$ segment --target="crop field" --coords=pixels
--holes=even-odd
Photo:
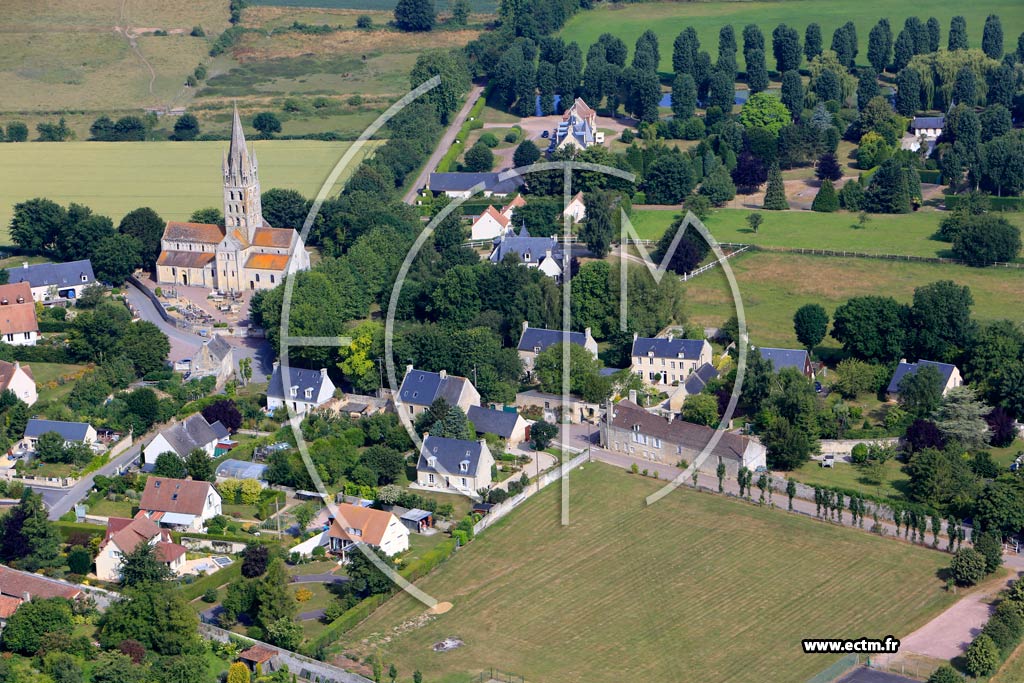
[[[943,213],[928,210],[896,215],[872,215],[864,228],[859,228],[857,215],[846,212],[822,213],[809,211],[761,212],[763,221],[756,234],[752,231],[746,220],[752,210],[722,209],[713,212],[704,223],[718,242],[809,249],[825,249],[875,254],[890,254],[929,257],[952,257],[949,243],[931,239],[938,228]],[[640,238],[658,240],[680,212],[668,210],[636,210],[630,218]],[[1024,214],[1018,213],[999,214],[1019,227],[1024,227]]]
[[[567,41],[577,41],[584,52],[602,33],[611,32],[625,41],[631,52],[637,38],[647,29],[652,29],[659,38],[661,72],[671,72],[672,45],[675,37],[689,24],[696,29],[703,49],[716,55],[718,30],[726,23],[732,23],[739,41],[742,27],[748,24],[758,24],[767,38],[769,67],[774,68],[770,50],[771,31],[781,23],[797,28],[802,37],[807,24],[813,21],[821,24],[824,46],[830,45],[832,31],[847,21],[854,21],[859,42],[858,63],[865,64],[869,29],[882,17],[888,17],[896,34],[902,27],[906,16],[916,14],[923,20],[935,16],[942,25],[941,46],[946,44],[949,22],[953,15],[965,15],[971,47],[980,47],[983,24],[989,12],[1000,15],[1009,50],[1024,27],[1024,4],[1016,0],[992,0],[974,5],[965,5],[957,0],[937,0],[924,6],[915,6],[883,0],[865,0],[853,3],[842,0],[796,0],[739,2],[714,0],[709,2],[625,3],[605,4],[595,10],[578,12],[558,34]],[[745,67],[740,53],[737,58],[741,69]]]
[[[951,280],[970,287],[975,302],[973,309],[974,316],[982,321],[1007,318],[1024,308],[1024,269],[972,268],[965,266],[759,252],[741,254],[729,262],[735,274],[744,305],[749,333],[753,343],[758,345],[797,348],[798,343],[793,330],[792,317],[797,308],[807,303],[820,303],[831,313],[851,296],[888,295],[907,303],[911,302],[915,287],[941,280]],[[720,326],[735,310],[724,273],[719,267],[686,283],[686,313],[691,321],[704,326]],[[838,343],[828,335],[821,346],[838,348]]]
[[[397,4],[397,0],[250,0],[250,5],[267,6],[294,7],[307,7],[377,11],[392,11]],[[473,12],[482,13],[497,13],[498,0],[469,0]],[[451,10],[449,4],[442,0],[434,4],[436,8],[442,14]]]
[[[559,486],[551,486],[445,563],[417,586],[454,606],[445,614],[419,622],[424,606],[405,595],[391,600],[345,638],[345,651],[362,655],[379,652],[386,668],[393,661],[405,679],[414,668],[423,671],[423,679],[439,683],[466,683],[490,667],[514,672],[531,682],[588,683],[619,682],[624,676],[647,681],[802,681],[826,667],[835,657],[803,655],[799,639],[815,634],[852,638],[866,633],[901,637],[953,602],[936,573],[949,561],[941,554],[785,513],[682,489],[647,508],[643,498],[657,489],[658,483],[595,462],[571,474],[569,528],[559,526]],[[434,653],[431,646],[447,637],[459,637],[466,644],[446,653]]]
[[[97,213],[109,215],[116,223],[127,211],[147,205],[169,220],[185,220],[195,209],[222,205],[221,161],[227,142],[186,142],[99,143],[94,142],[0,144],[0,242],[6,243],[13,204],[41,195],[61,203],[76,202],[89,206]],[[249,141],[259,158],[261,183],[264,190],[276,187],[296,189],[307,196],[313,196],[351,143],[301,140]],[[373,148],[370,142],[362,151],[364,155]]]

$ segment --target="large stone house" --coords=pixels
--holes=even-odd
[[[459,407],[466,413],[472,405],[480,405],[480,394],[469,379],[449,374],[443,370],[437,373],[415,369],[412,365],[408,365],[398,395],[396,406],[399,413],[412,419],[428,409],[436,399],[444,399],[449,405]]]
[[[555,235],[548,237],[532,237],[525,225],[516,233],[510,225],[499,237],[494,239],[494,246],[488,258],[491,263],[501,263],[510,253],[522,264],[528,267],[537,268],[560,284],[567,262],[566,253]]]
[[[121,568],[123,556],[132,552],[144,543],[154,547],[158,559],[168,567],[175,576],[182,572],[186,558],[186,547],[173,542],[170,532],[162,528],[155,522],[141,513],[134,518],[108,517],[106,534],[98,549],[95,560],[97,577],[102,581],[117,582],[121,580]]]
[[[220,391],[232,376],[234,372],[234,362],[232,346],[219,335],[215,334],[208,339],[204,340],[203,344],[193,357],[190,364],[189,378],[199,379],[209,376],[216,377],[215,391]]]
[[[289,227],[275,228],[268,225],[262,216],[260,183],[256,156],[248,150],[237,108],[234,112],[230,146],[222,164],[225,228],[218,225],[172,221],[167,224],[161,240],[161,253],[157,261],[156,278],[159,283],[187,285],[227,291],[259,290],[272,288],[279,284],[285,275],[310,268],[309,257],[298,231]]]
[[[710,442],[716,430],[670,417],[666,418],[647,411],[632,400],[624,400],[616,404],[609,403],[600,427],[600,444],[607,450],[654,462],[675,465],[684,460],[691,464]],[[734,477],[741,466],[752,470],[766,466],[766,448],[757,441],[731,432],[722,432],[720,439],[698,469],[706,473],[715,473],[719,462],[725,464],[728,476]]]
[[[38,398],[37,388],[30,367],[26,365],[22,365],[16,361],[12,363],[5,361],[0,361],[0,392],[9,390],[13,392],[19,400],[30,406],[34,404]]]
[[[146,445],[143,452],[145,465],[153,465],[161,454],[171,451],[183,460],[194,450],[200,450],[213,459],[218,444],[229,437],[229,430],[219,421],[210,424],[201,413],[197,413],[163,430]]]
[[[85,288],[96,283],[90,260],[80,260],[63,263],[42,263],[30,265],[25,261],[22,266],[8,269],[8,282],[12,284],[25,282],[29,284],[33,300],[47,305],[76,300]]]
[[[304,415],[322,406],[333,398],[336,387],[327,374],[326,368],[314,370],[289,366],[286,374],[279,363],[275,361],[267,393],[267,409],[272,412],[280,408],[290,408],[297,415]]]
[[[664,338],[642,338],[635,334],[631,352],[631,372],[641,376],[644,381],[656,388],[663,389],[674,384],[685,382],[689,375],[701,366],[712,361],[712,348],[707,340],[700,340],[676,338],[671,334]]]
[[[209,519],[222,514],[222,498],[210,482],[187,479],[179,479],[151,476],[146,481],[146,485],[139,503],[139,511],[162,527],[191,532],[201,532]]]
[[[0,340],[10,345],[35,345],[39,336],[39,330],[30,283],[22,282],[0,285]]]
[[[915,363],[909,363],[905,359],[901,359],[887,388],[887,393],[890,399],[896,399],[900,391],[900,384],[906,376],[914,374],[923,367],[933,367],[938,373],[942,389],[942,395],[946,395],[948,391],[963,384],[961,373],[955,365],[925,360],[920,360]]]
[[[584,332],[570,332],[566,333],[562,331],[530,327],[528,321],[524,321],[520,340],[517,348],[518,354],[523,363],[524,369],[528,374],[532,373],[537,356],[552,345],[565,342],[578,345],[586,349],[595,359],[598,355],[598,346],[596,340],[592,337],[590,328],[585,328]]]
[[[489,488],[491,484],[491,468],[495,462],[485,440],[472,441],[439,437],[424,434],[423,443],[417,463],[417,485],[421,488],[432,489],[472,496],[479,490]]]

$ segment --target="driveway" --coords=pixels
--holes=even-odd
[[[32,486],[33,490],[40,492],[49,509],[48,518],[52,521],[56,521],[63,515],[73,509],[74,505],[83,499],[92,488],[95,477],[101,475],[109,477],[117,474],[120,469],[126,467],[132,462],[139,457],[143,444],[148,441],[149,434],[142,437],[126,451],[93,472],[87,475],[71,488],[61,491],[57,496],[57,490],[51,488]]]

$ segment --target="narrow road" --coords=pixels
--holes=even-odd
[[[83,499],[92,488],[95,477],[101,475],[109,477],[115,474],[119,468],[126,466],[139,456],[144,443],[148,441],[149,435],[145,435],[126,451],[93,472],[83,477],[79,482],[69,489],[63,490],[63,495],[49,505],[48,518],[52,521],[57,521],[63,515],[73,509],[74,505]],[[57,490],[49,487],[31,486],[33,490],[44,495],[44,500],[51,499]]]
[[[403,202],[413,205],[419,190],[426,186],[430,175],[437,166],[441,159],[452,146],[461,127],[468,116],[470,111],[483,92],[483,86],[474,85],[471,89],[462,108],[456,115],[448,129],[442,137],[437,147],[426,163],[410,189],[403,198]]]

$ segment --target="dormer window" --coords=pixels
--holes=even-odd
[[[82,275],[81,273],[81,280],[83,283],[88,282],[88,278],[87,275],[83,273]]]
[[[312,387],[305,389],[305,398],[309,399],[312,398],[313,392],[313,391]]]
[[[297,397],[298,388],[297,385],[294,385],[290,387],[290,396],[294,398],[295,397]]]
[[[538,353],[538,355],[541,351],[541,347],[539,346],[535,346],[534,349],[534,353]]]
[[[436,457],[431,456],[427,458],[427,460],[428,466],[433,467],[431,468],[436,467],[436,461],[437,463]]]
[[[639,424],[635,424],[634,426],[633,424],[633,431],[635,432],[639,432],[640,430],[640,426]]]
[[[460,462],[460,472],[465,473],[467,473],[469,469],[469,462],[468,460],[464,460]]]

